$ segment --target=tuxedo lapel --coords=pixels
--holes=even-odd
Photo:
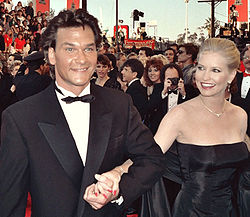
[[[44,112],[47,116],[42,119],[38,124],[38,125],[45,137],[48,143],[64,170],[78,190],[80,189],[81,177],[82,177],[83,165],[74,140],[62,110],[60,106],[54,90],[55,89],[51,88],[50,93],[46,98],[44,107],[50,111]]]
[[[102,93],[103,90],[99,87],[94,86],[96,85],[91,85],[91,93],[95,96],[95,100],[90,105],[91,110],[90,113],[90,123],[89,138],[87,155],[85,167],[82,180],[82,184],[78,207],[78,216],[83,216],[85,204],[83,197],[86,187],[94,182],[94,175],[98,172],[104,158],[105,153],[107,148],[110,136],[111,129],[112,123],[112,116],[111,109],[107,106]]]
[[[237,72],[237,76],[236,74],[237,80],[238,91],[240,98],[241,96],[241,89],[243,77],[243,73],[241,73]]]

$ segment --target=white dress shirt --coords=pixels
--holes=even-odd
[[[176,106],[177,106],[178,103],[179,91],[177,91],[177,94],[173,93],[167,94],[169,93],[163,94],[162,92],[162,99],[166,98],[168,95],[168,111],[169,111]]]
[[[241,96],[242,98],[246,98],[249,90],[250,88],[250,76],[246,76],[248,77],[243,77],[242,81],[241,90]],[[249,72],[245,71],[245,73],[249,74]]]
[[[66,90],[58,85],[56,81],[56,86],[62,91],[63,95],[57,91],[56,92],[58,99],[63,111],[71,132],[76,144],[77,148],[82,160],[82,161],[85,166],[87,152],[88,142],[89,133],[90,113],[90,103],[86,103],[79,101],[78,101],[68,104],[60,99],[70,96],[75,97],[77,96],[71,92]],[[85,94],[90,94],[90,84],[78,95],[80,96],[87,95]]]

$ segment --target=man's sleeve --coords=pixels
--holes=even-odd
[[[126,140],[125,145],[128,156],[133,162],[133,165],[129,169],[128,173],[123,175],[120,184],[121,195],[124,197],[123,207],[127,208],[132,202],[147,190],[151,188],[156,181],[162,176],[163,170],[164,156],[159,146],[155,142],[152,134],[148,128],[141,122],[140,115],[132,104],[132,101],[130,100],[128,111],[128,122]]]
[[[17,126],[14,120],[11,116],[11,114],[5,111],[2,118],[1,138],[0,151],[0,217],[21,217],[25,215],[25,211],[27,198],[28,184],[28,165],[27,150],[24,144],[23,139]]]

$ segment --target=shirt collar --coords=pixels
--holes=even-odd
[[[129,86],[135,81],[139,80],[139,78],[136,78],[132,80],[128,83],[128,87]]]
[[[57,82],[58,81],[55,81],[55,85],[56,85],[58,89],[60,89],[63,95],[64,96],[68,96],[75,97],[78,95],[76,95],[70,91],[67,90],[60,86]],[[90,94],[90,82],[84,89],[78,96],[82,96],[88,94]]]

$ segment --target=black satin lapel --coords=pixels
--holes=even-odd
[[[81,193],[79,198],[78,211],[78,216],[83,216],[84,209],[85,203],[83,199],[82,200],[85,190],[88,185],[92,184],[95,180],[94,176],[98,171],[104,158],[108,144],[110,136],[112,123],[112,114],[110,109],[106,105],[101,93],[98,90],[97,92],[92,90],[92,92],[96,99],[95,101],[90,104],[91,111],[90,112],[90,124],[88,148],[86,162],[83,175],[82,182]]]
[[[67,124],[62,122],[63,121],[59,121],[54,125],[55,124],[42,123],[38,123],[38,124],[40,128],[47,140],[50,146],[57,158],[61,165],[72,181],[78,190],[80,189],[82,175],[83,169],[83,164],[77,149],[73,138],[68,128]]]

